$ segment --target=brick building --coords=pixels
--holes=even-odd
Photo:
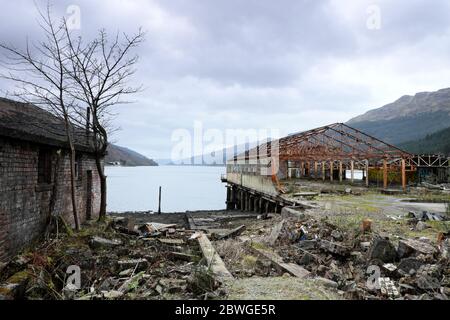
[[[67,145],[63,123],[57,118],[40,108],[35,106],[0,98],[0,261],[6,260],[43,234],[50,219],[51,214],[56,215],[61,215],[67,223],[73,224],[70,182],[70,155]],[[85,130],[77,129],[75,133],[76,161],[76,187],[78,211],[80,222],[98,216],[100,204],[100,184],[93,154],[88,142],[89,136]]]

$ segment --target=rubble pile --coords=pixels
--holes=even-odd
[[[309,276],[321,279],[334,288],[347,299],[447,299],[450,295],[450,269],[448,249],[450,243],[449,234],[441,234],[437,245],[433,243],[427,238],[406,239],[376,234],[365,227],[367,222],[361,221],[361,228],[360,232],[342,230],[330,223],[325,219],[320,220],[306,216],[302,218],[284,218],[273,226],[271,232],[265,237],[265,243],[270,246],[287,262],[293,262],[303,267],[310,272]]]
[[[93,223],[89,226],[85,226],[81,232],[73,235],[60,234],[42,243],[31,252],[24,252],[8,263],[0,267],[0,299],[173,299],[184,299],[201,298],[218,288],[218,284],[208,274],[208,270],[202,266],[202,258],[197,241],[191,237],[194,232],[174,224],[150,223],[135,225],[132,219],[116,218],[108,224]]]

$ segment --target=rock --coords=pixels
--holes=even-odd
[[[115,287],[118,283],[119,281],[118,279],[111,277],[109,277],[105,279],[98,288],[99,291],[108,291]]]
[[[410,274],[412,269],[413,271],[414,269],[414,273],[422,266],[422,262],[417,259],[409,257],[410,258],[405,258],[401,260],[399,266],[398,264],[398,269],[402,271],[407,274]]]
[[[316,260],[315,256],[307,252],[302,256],[302,257],[299,262],[299,264],[303,265],[307,265],[311,263],[316,261]]]
[[[6,280],[4,284],[0,285],[0,294],[3,296],[4,300],[20,299],[24,297],[25,291],[30,280],[30,274],[26,271],[21,271],[16,273],[12,276]]]
[[[68,300],[72,300],[74,299],[76,294],[79,289],[78,287],[73,284],[69,283],[63,288],[62,292],[64,299]]]
[[[300,248],[307,250],[311,250],[316,248],[318,244],[317,241],[318,240],[302,240],[298,242],[297,246]]]
[[[121,292],[116,290],[112,290],[110,291],[106,291],[102,292],[103,298],[108,299],[116,299],[122,297],[124,294]]]
[[[185,280],[179,279],[163,278],[159,280],[159,284],[163,287],[165,291],[171,294],[175,293],[182,292],[186,289],[186,285],[187,281]]]
[[[400,284],[399,285],[399,290],[402,295],[407,294],[414,294],[416,292],[416,288],[412,286],[407,284],[402,283]]]
[[[422,231],[429,227],[425,222],[421,221],[419,221],[416,225],[415,229],[418,231]]]
[[[369,250],[368,255],[369,260],[372,260],[377,259],[382,261],[386,263],[391,262],[395,260],[397,256],[397,253],[394,246],[393,245],[389,240],[382,238],[378,237],[373,240],[373,241]]]
[[[370,247],[371,243],[369,242],[360,242],[360,246],[359,244],[361,251],[367,251]]]
[[[345,188],[345,193],[347,194],[351,194],[352,193],[352,189],[350,188]]]
[[[315,277],[314,280],[322,285],[326,287],[332,288],[336,288],[338,287],[338,283],[329,279],[321,277]]]
[[[416,256],[420,254],[429,255],[433,255],[437,253],[437,249],[430,244],[421,241],[410,239],[406,239],[408,240],[400,240],[399,242],[398,251],[398,255],[400,258],[409,256],[411,255]]]
[[[122,241],[115,239],[111,240],[107,239],[97,236],[93,236],[89,242],[90,246],[94,249],[107,248],[112,248],[118,246],[122,244]]]
[[[124,270],[119,273],[120,278],[121,277],[125,277],[129,276],[133,273],[134,269],[133,268],[129,268],[129,269]]]
[[[439,289],[441,286],[439,279],[431,277],[432,276],[426,275],[419,275],[418,277],[417,275],[416,283],[418,287],[424,290],[430,290]]]
[[[337,230],[333,230],[331,233],[331,237],[332,236],[334,240],[338,241],[342,241],[343,240],[343,236],[341,232]]]
[[[384,268],[387,272],[391,273],[395,271],[396,269],[397,271],[397,266],[391,263],[385,263],[387,264],[383,264],[383,270]]]

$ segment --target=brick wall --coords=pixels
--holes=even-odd
[[[60,150],[58,170],[56,168],[58,153],[56,148],[50,149],[52,166],[51,175],[52,184],[38,183],[38,165],[39,145],[0,137],[0,261],[6,260],[43,234],[50,217],[50,206],[55,180],[57,183],[54,213],[62,215],[68,223],[73,224],[73,219],[70,188],[70,159],[67,151]],[[76,180],[77,202],[78,213],[81,221],[85,221],[86,215],[87,183],[88,170],[92,170],[92,218],[98,217],[100,202],[100,185],[94,158],[88,154],[80,154],[80,161],[81,165],[80,178]]]

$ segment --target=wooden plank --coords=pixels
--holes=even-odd
[[[270,260],[275,264],[281,269],[287,272],[296,277],[303,278],[309,276],[310,272],[304,268],[294,263],[288,263],[284,262],[282,258],[277,254],[276,253],[271,251],[258,248],[256,248],[252,246],[251,248],[256,252],[266,258]]]
[[[206,235],[202,231],[197,239],[201,248],[204,257],[205,257],[207,265],[211,270],[215,277],[221,280],[233,279],[233,277],[226,267],[223,261],[218,254]]]

